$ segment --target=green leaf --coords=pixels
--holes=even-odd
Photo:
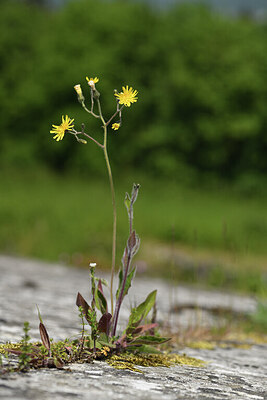
[[[130,345],[140,345],[145,344],[150,345],[158,345],[166,342],[170,340],[172,338],[168,338],[157,336],[143,335],[145,336],[141,336],[131,342]]]
[[[129,273],[126,279],[125,287],[123,295],[123,297],[126,296],[131,286],[131,283],[135,275],[136,269],[136,267],[134,267]]]
[[[122,285],[123,277],[123,271],[122,266],[120,270],[119,269],[118,277],[119,281],[118,288],[116,294],[116,299],[118,299]]]
[[[129,273],[127,276],[125,284],[125,287],[122,299],[127,295],[129,290],[131,286],[131,284],[136,272],[136,267],[134,267]],[[122,270],[120,270],[119,275],[119,285],[118,289],[116,293],[116,298],[118,299],[120,292],[122,286],[123,274]]]
[[[126,191],[124,202],[126,208],[129,213],[130,206],[131,204],[131,200],[129,195]]]
[[[103,293],[98,288],[95,292],[95,302],[96,306],[101,313],[103,314],[107,312],[107,301]]]
[[[127,350],[131,350],[132,347],[134,349],[132,350],[137,350],[139,354],[140,353],[155,354],[161,354],[161,351],[149,345],[144,345],[146,344],[136,347],[133,344],[133,347],[131,344],[127,346]]]
[[[142,303],[137,307],[132,309],[129,319],[128,325],[126,331],[127,334],[131,333],[135,328],[147,315],[155,303],[156,299],[157,290],[155,290],[149,294],[144,302]]]
[[[43,322],[40,312],[38,305],[36,304],[37,309],[38,313],[38,315],[40,323],[44,324],[43,323]]]

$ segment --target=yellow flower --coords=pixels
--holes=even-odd
[[[69,118],[68,115],[66,115],[64,120],[64,116],[62,116],[62,121],[61,125],[57,126],[58,125],[52,125],[53,127],[53,129],[49,132],[54,134],[56,135],[52,138],[56,139],[56,141],[62,140],[66,131],[72,129],[74,126],[74,124],[72,124],[74,120]]]
[[[120,127],[120,123],[113,123],[112,126],[113,131],[114,130],[118,130]]]
[[[128,107],[130,107],[132,102],[133,103],[136,102],[138,98],[136,97],[138,93],[137,90],[133,90],[133,88],[131,87],[129,88],[127,84],[126,88],[122,86],[123,92],[113,94],[118,98],[119,102],[119,104],[122,104]]]
[[[89,86],[93,89],[95,89],[95,84],[100,81],[99,80],[97,77],[93,78],[90,78],[86,77],[86,79],[88,83]]]

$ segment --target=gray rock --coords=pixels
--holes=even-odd
[[[254,345],[248,350],[233,348],[228,349],[216,348],[215,350],[183,349],[186,354],[209,362],[203,369],[177,365],[169,368],[158,367],[154,368],[139,367],[143,374],[126,370],[116,370],[104,362],[95,362],[91,364],[74,364],[64,370],[33,370],[27,373],[0,375],[0,399],[28,399],[77,399],[81,400],[90,398],[99,400],[114,399],[172,400],[203,399],[248,399],[263,400],[267,399],[267,345]],[[77,291],[81,292],[86,299],[89,295],[89,273],[85,270],[74,269],[58,265],[52,265],[36,261],[24,260],[1,256],[0,261],[0,342],[21,340],[23,321],[29,321],[31,325],[31,338],[39,341],[38,320],[35,304],[39,306],[43,319],[51,337],[57,340],[79,334],[79,320],[75,304]],[[174,329],[194,323],[199,324],[199,318],[194,309],[180,314],[170,313],[170,305],[175,304],[194,304],[208,309],[211,305],[231,308],[237,312],[253,312],[256,306],[255,299],[211,291],[198,290],[179,286],[173,287],[161,281],[141,278],[135,281],[128,300],[123,307],[121,318],[121,328],[123,328],[130,306],[144,299],[148,293],[156,288],[158,289],[158,319],[163,324],[170,324]],[[204,324],[214,323],[213,317],[207,314],[200,322]]]

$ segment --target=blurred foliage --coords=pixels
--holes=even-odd
[[[187,180],[198,179],[201,175],[212,179],[223,178],[236,181],[240,187],[253,191],[256,184],[267,171],[267,111],[267,24],[247,19],[232,19],[215,14],[205,7],[197,5],[176,6],[165,12],[156,11],[146,5],[129,1],[107,1],[77,0],[56,11],[30,5],[13,0],[2,0],[0,4],[1,10],[0,43],[0,82],[1,128],[0,166],[31,166],[41,162],[58,170],[71,169],[101,174],[103,161],[97,147],[90,143],[86,146],[78,146],[70,136],[59,143],[54,142],[49,132],[52,123],[59,124],[62,114],[67,114],[74,118],[77,127],[85,121],[87,131],[98,136],[102,133],[93,120],[84,113],[77,101],[72,85],[81,83],[89,100],[89,90],[84,79],[86,75],[98,76],[100,80],[98,87],[102,94],[102,101],[105,115],[111,114],[116,106],[112,90],[127,84],[139,90],[139,101],[129,110],[125,110],[123,130],[110,134],[110,153],[114,167],[127,169],[140,168],[148,173]]]

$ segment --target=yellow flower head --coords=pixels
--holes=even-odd
[[[58,125],[52,125],[53,127],[53,129],[49,132],[54,134],[56,135],[52,138],[56,139],[56,141],[62,140],[66,131],[72,129],[74,126],[74,124],[72,124],[74,120],[69,118],[68,115],[66,115],[64,120],[64,116],[62,116],[62,121],[61,125],[57,126]]]
[[[132,106],[131,105],[131,103],[137,102],[138,97],[136,97],[138,93],[136,89],[135,91],[132,87],[129,88],[127,84],[126,88],[122,86],[123,92],[113,94],[117,97],[118,101],[119,99],[119,104],[122,104],[128,107]]]
[[[95,89],[95,84],[100,81],[99,80],[97,77],[93,78],[90,78],[86,77],[86,79],[88,83],[89,86],[93,89]]]
[[[120,123],[113,123],[112,126],[113,131],[114,130],[118,130],[120,127]]]

